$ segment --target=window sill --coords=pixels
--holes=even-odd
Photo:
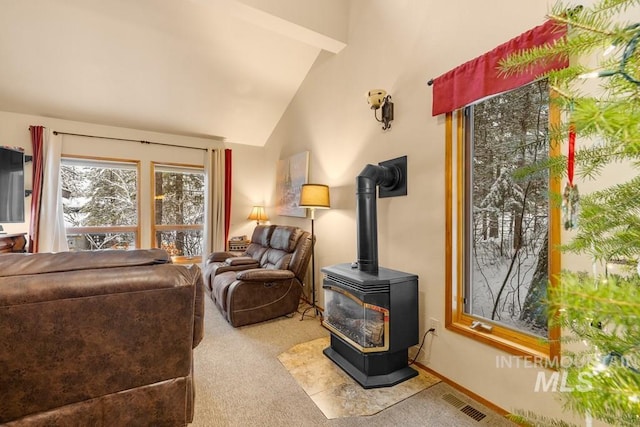
[[[202,261],[202,256],[171,256],[172,263],[177,264],[200,264]]]
[[[535,360],[550,360],[552,356],[549,342],[541,338],[537,338],[532,336],[523,336],[523,334],[514,332],[506,328],[492,324],[493,328],[493,332],[485,332],[471,328],[471,318],[465,318],[458,322],[452,322],[446,325],[446,329],[483,343],[497,348],[510,354],[521,356]]]

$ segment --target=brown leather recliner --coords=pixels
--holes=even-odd
[[[251,241],[245,252],[239,255],[232,252],[214,252],[205,260],[204,273],[205,288],[228,322],[235,327],[264,321],[292,313],[297,309],[302,291],[304,279],[311,255],[312,242],[310,233],[296,227],[272,225],[259,225],[254,230]]]
[[[0,254],[0,424],[10,426],[51,426],[88,425],[94,426],[147,425],[184,426],[193,419],[194,393],[192,367],[193,350],[202,339],[204,306],[202,276],[199,267],[174,265],[164,250],[149,250],[81,252],[76,253]]]

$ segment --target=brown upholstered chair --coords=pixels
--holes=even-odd
[[[202,276],[198,266],[173,265],[164,250],[105,251],[72,253],[0,254],[0,424],[10,426],[128,426],[136,425],[183,426],[192,420],[194,396],[192,365],[193,350],[202,339],[204,306]]]
[[[205,262],[204,273],[205,288],[228,322],[235,327],[264,321],[292,313],[297,309],[305,276],[310,259],[312,242],[310,233],[296,227],[272,225],[260,225],[254,230],[251,241],[245,252],[239,255],[232,252],[213,252]]]

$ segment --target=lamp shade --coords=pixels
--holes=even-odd
[[[268,218],[265,211],[263,206],[253,206],[253,207],[247,219],[252,220],[260,221],[264,221],[268,220]]]
[[[303,184],[301,188],[299,208],[303,208],[326,209],[330,208],[330,199],[329,188],[327,185],[317,184]]]

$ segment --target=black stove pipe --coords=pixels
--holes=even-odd
[[[368,164],[356,178],[357,242],[358,258],[357,262],[359,270],[374,274],[378,273],[377,217],[376,186],[379,185],[389,188],[393,188],[400,180],[400,172],[394,168],[384,166]]]

